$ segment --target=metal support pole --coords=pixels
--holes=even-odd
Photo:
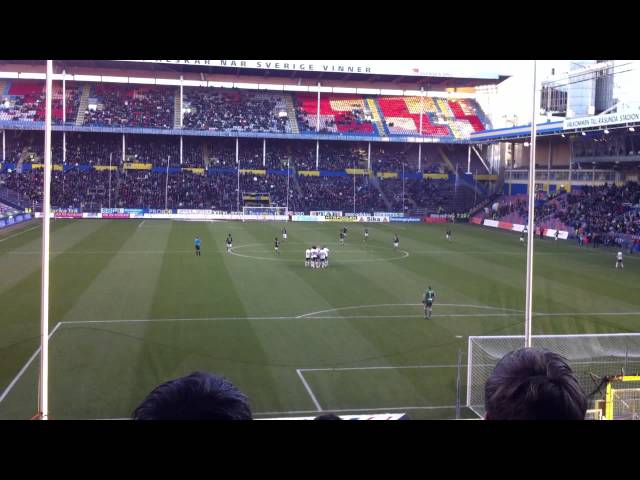
[[[168,156],[167,163],[166,175],[165,190],[165,210],[167,210],[168,206],[168,180],[169,172],[170,156]]]
[[[288,208],[289,198],[289,194],[290,174],[290,157],[288,157],[287,160],[287,181],[286,202],[286,212],[287,216],[289,212]]]
[[[316,147],[316,170],[320,169],[319,168],[319,140],[317,140]]]
[[[239,153],[239,139],[240,138],[236,137],[236,148],[235,155],[236,159],[237,177],[237,207],[236,211],[239,212],[240,210],[239,206],[240,204],[240,174]]]
[[[6,160],[6,130],[3,129],[2,132],[2,159],[4,163]]]
[[[405,208],[405,165],[403,160],[402,167],[402,210],[404,216]]]
[[[419,131],[420,135],[422,135],[423,127],[423,121],[424,101],[424,87],[421,87],[420,102],[420,108],[419,127]]]
[[[316,128],[316,132],[320,132],[320,87],[321,85],[319,81],[317,84],[318,89],[317,96],[317,115]]]
[[[468,148],[468,164],[467,173],[471,173],[470,169],[471,151],[471,146],[469,143]]]
[[[183,75],[181,75],[180,78],[180,100],[179,105],[180,109],[179,122],[179,128],[182,129],[183,127],[183,113],[184,115],[183,102],[184,99],[183,94]]]
[[[112,172],[111,168],[112,162],[112,152],[110,152],[109,157],[109,182],[108,201],[108,207],[111,208],[111,178]]]
[[[63,68],[62,91],[62,98],[63,120],[63,125],[66,124],[66,72]],[[62,157],[62,161],[64,165],[66,162],[66,131],[63,131],[63,140]]]
[[[126,147],[125,142],[125,135],[123,132],[122,137],[122,162],[123,166],[125,162],[125,151]]]
[[[355,165],[355,161],[353,161],[352,163],[352,167],[353,173],[352,171],[353,183],[353,212],[355,215],[356,211],[356,182]]]
[[[418,171],[421,172],[422,172],[421,166],[422,148],[422,143],[419,143],[418,146]]]
[[[371,142],[368,142],[368,159],[367,157],[368,165],[368,170],[371,170]]]
[[[263,167],[266,167],[266,138],[263,138]],[[288,164],[288,169],[289,167],[289,162]]]
[[[39,388],[38,407],[39,419],[48,420],[49,353],[48,348],[49,326],[49,289],[50,217],[50,209],[51,157],[51,129],[52,83],[53,67],[52,60],[47,60],[46,73],[46,101],[44,151],[45,163],[44,168],[43,213],[42,254],[41,279],[41,332],[40,369]]]
[[[179,140],[179,155],[180,165],[184,164],[183,163],[183,137],[184,136],[180,135]]]
[[[572,166],[573,162],[574,148],[573,139],[570,139],[569,142],[570,151],[569,172],[568,182],[569,184],[569,190],[571,190],[572,174]]]
[[[536,71],[537,63],[534,59],[533,66],[533,89],[531,132],[530,149],[528,189],[528,227],[527,250],[526,300],[525,311],[525,347],[531,347],[532,323],[533,263],[534,237],[535,191],[535,179],[536,175],[535,162],[536,140],[536,114],[537,106],[536,102],[537,94],[537,86]]]
[[[461,377],[462,355],[462,351],[460,348],[458,351],[457,368],[456,391],[456,419],[460,419],[461,407],[460,397],[461,385]]]

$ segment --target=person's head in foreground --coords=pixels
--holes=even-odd
[[[137,420],[252,420],[252,415],[248,399],[244,394],[227,379],[213,374],[202,372],[195,372],[189,375],[168,381],[156,387],[133,412],[132,419]]]
[[[505,355],[498,363],[485,385],[485,407],[487,420],[584,420],[587,407],[585,394],[564,357],[542,348],[521,348]]]
[[[327,413],[325,414],[321,414],[314,418],[314,420],[341,420],[343,419],[339,416],[335,414],[331,413]]]

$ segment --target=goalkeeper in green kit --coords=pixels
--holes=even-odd
[[[435,299],[435,292],[430,285],[425,292],[424,298],[422,302],[424,305],[424,309],[425,319],[430,319],[432,314],[432,309],[433,303]]]

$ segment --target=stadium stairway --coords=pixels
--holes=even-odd
[[[180,96],[178,91],[175,96],[174,105],[174,128],[180,128],[181,126],[182,103],[182,100]]]
[[[300,134],[296,115],[292,97],[290,94],[287,94],[283,97],[287,107],[287,113],[291,129],[291,133],[296,134]]]
[[[440,154],[443,160],[449,168],[451,172],[455,172],[455,169],[453,165],[448,157],[444,151],[439,145],[438,147],[438,151]]]
[[[376,100],[372,98],[367,98],[366,103],[371,111],[372,116],[374,124],[376,125],[380,136],[389,136],[389,132],[385,122],[382,121],[382,117]]]
[[[293,163],[292,159],[290,159],[291,171],[292,169],[293,173],[291,177],[293,180],[293,185],[298,198],[304,198],[303,192],[299,184],[297,172]]]
[[[85,113],[88,107],[88,102],[91,88],[89,84],[84,84],[83,87],[80,102],[78,107],[78,111],[75,124],[79,126],[83,125]]]
[[[385,204],[387,211],[392,211],[392,207],[393,208],[391,203],[387,198],[383,191],[382,191],[378,177],[372,174],[369,178],[370,183],[375,187],[383,200]]]

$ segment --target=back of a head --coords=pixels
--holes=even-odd
[[[219,376],[203,372],[195,372],[187,376],[168,381],[156,387],[134,411],[132,418],[136,420],[252,420],[252,415],[247,397],[227,379]]]
[[[335,414],[331,413],[327,413],[325,414],[321,414],[314,418],[314,420],[341,420],[343,419],[339,416]]]
[[[506,354],[498,363],[485,385],[485,397],[486,419],[491,420],[584,420],[587,407],[587,401],[583,390],[565,359],[560,355],[542,348],[522,348]]]

